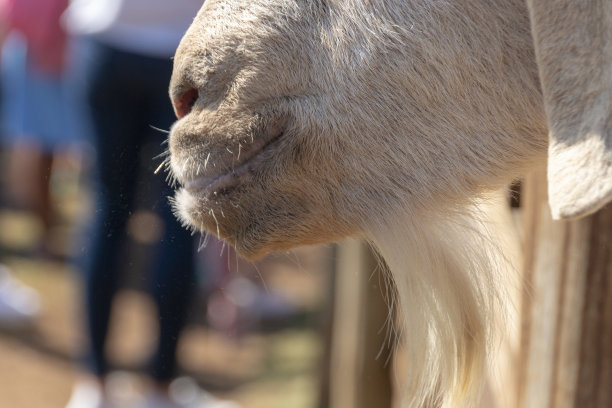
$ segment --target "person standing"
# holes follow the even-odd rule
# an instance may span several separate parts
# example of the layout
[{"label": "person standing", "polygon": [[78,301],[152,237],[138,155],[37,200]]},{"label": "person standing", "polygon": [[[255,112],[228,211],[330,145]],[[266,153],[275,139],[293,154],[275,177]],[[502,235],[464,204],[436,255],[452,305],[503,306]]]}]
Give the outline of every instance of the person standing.
[{"label": "person standing", "polygon": [[[167,135],[158,129],[169,129],[175,118],[167,93],[172,67],[171,58],[183,34],[202,4],[201,0],[72,0],[65,16],[65,25],[77,41],[75,78],[82,82],[83,98],[91,116],[96,156],[97,181],[95,207],[96,218],[92,224],[91,243],[84,252],[83,262],[89,347],[84,366],[86,373],[75,387],[67,408],[106,408],[114,406],[105,391],[105,381],[109,368],[104,352],[108,330],[112,301],[117,290],[121,262],[121,251],[129,216],[133,210],[137,192],[142,191],[150,199],[147,206],[157,214],[162,223],[160,237],[148,260],[151,291],[157,307],[159,319],[159,342],[148,371],[156,387],[144,400],[144,406],[150,408],[207,407],[237,407],[232,403],[220,401],[200,392],[198,398],[188,402],[172,400],[167,390],[176,373],[176,353],[178,338],[185,322],[190,298],[194,289],[194,245],[190,233],[181,227],[172,212],[167,198],[173,194],[162,175],[153,176],[155,166],[152,157],[142,153],[154,145],[160,151]],[[143,159],[148,163],[146,180],[138,180],[138,162]]]},{"label": "person standing", "polygon": [[0,114],[1,133],[0,137],[6,160],[1,164],[6,183],[2,198],[9,206],[22,211],[31,212],[41,223],[41,239],[34,253],[47,254],[52,239],[50,235],[54,205],[50,184],[53,167],[58,163],[73,163],[78,167],[86,141],[69,124],[73,113],[68,102],[67,81],[69,58],[67,34],[60,23],[60,17],[66,8],[69,0],[3,0],[0,4],[0,37],[2,45],[0,84],[2,100]]},{"label": "person standing", "polygon": [[[33,248],[29,248],[28,253],[36,255],[48,254],[53,207],[50,180],[53,166],[58,160],[73,161],[80,139],[67,125],[70,112],[66,100],[67,36],[60,24],[60,17],[67,6],[67,0],[0,0],[0,45],[2,49],[0,61],[0,144],[3,150],[3,160],[0,165],[4,183],[0,199],[13,210],[30,213],[40,224],[40,236]],[[40,298],[37,292],[20,282],[6,265],[0,264],[0,328],[10,328],[28,326],[34,323],[40,309]]]}]

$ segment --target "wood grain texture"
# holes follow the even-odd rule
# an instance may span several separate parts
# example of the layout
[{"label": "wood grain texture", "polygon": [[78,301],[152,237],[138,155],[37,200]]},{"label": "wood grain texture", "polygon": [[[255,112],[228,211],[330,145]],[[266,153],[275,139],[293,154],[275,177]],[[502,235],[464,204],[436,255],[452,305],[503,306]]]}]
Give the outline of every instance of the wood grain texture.
[{"label": "wood grain texture", "polygon": [[336,316],[333,332],[331,364],[331,392],[330,399],[332,408],[391,408],[393,392],[392,394],[390,373],[391,367],[391,348],[388,343],[389,311],[385,298],[387,291],[381,269],[378,265],[378,261],[368,245],[356,240],[350,240],[341,244],[338,249],[336,280],[335,309]]},{"label": "wood grain texture", "polygon": [[612,408],[612,283],[612,207],[608,206],[588,217],[573,221],[552,221],[547,205],[545,173],[541,171],[527,178],[525,185],[525,206],[524,277],[526,286],[523,294],[522,325],[518,391],[520,408]]}]

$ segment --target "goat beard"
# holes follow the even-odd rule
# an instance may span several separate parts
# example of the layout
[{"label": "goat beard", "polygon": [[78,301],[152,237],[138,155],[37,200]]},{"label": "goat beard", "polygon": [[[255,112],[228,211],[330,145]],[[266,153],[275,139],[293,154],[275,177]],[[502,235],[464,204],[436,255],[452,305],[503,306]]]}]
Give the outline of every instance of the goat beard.
[{"label": "goat beard", "polygon": [[369,241],[378,250],[395,285],[395,296],[390,302],[400,317],[399,333],[406,348],[409,370],[403,405],[411,408],[430,407],[467,407],[476,405],[482,390],[487,371],[494,363],[493,354],[503,334],[501,328],[510,326],[516,319],[515,310],[508,301],[510,289],[519,287],[514,280],[516,267],[513,263],[518,257],[507,255],[510,244],[503,241],[501,231],[504,226],[499,220],[491,218],[492,208],[502,208],[495,200],[481,199],[462,210],[435,211],[436,215],[399,213],[386,217],[387,222],[382,222],[367,228]]}]

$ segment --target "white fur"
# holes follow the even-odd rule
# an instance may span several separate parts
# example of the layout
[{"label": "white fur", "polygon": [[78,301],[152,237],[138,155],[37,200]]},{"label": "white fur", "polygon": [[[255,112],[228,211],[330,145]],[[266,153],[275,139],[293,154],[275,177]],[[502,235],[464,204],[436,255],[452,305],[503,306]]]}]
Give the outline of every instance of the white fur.
[{"label": "white fur", "polygon": [[[512,272],[501,267],[505,264],[489,230],[488,223],[475,205],[470,213],[447,218],[437,215],[416,221],[409,218],[399,218],[396,213],[387,223],[371,227],[372,241],[388,265],[397,289],[400,315],[403,319],[410,371],[405,401],[407,407],[438,406],[448,408],[470,405],[478,400],[482,380],[491,356],[487,355],[499,339],[494,332],[500,317],[505,315],[503,275]],[[446,389],[447,393],[431,392]]]}]

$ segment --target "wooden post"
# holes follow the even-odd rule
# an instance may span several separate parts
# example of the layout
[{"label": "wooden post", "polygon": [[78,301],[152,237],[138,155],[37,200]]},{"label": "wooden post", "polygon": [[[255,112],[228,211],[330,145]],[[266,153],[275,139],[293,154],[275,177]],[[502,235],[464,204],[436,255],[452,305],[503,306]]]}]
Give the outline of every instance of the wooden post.
[{"label": "wooden post", "polygon": [[331,363],[331,407],[336,408],[390,408],[392,397],[390,374],[390,346],[386,343],[389,313],[384,297],[384,279],[378,266],[378,261],[368,246],[360,241],[351,240],[339,245],[337,259],[335,315],[333,333]]},{"label": "wooden post", "polygon": [[519,408],[612,408],[612,205],[591,216],[575,221],[553,221],[549,213],[546,194],[546,178],[543,170],[526,179],[524,192],[525,216],[524,277],[526,284],[522,304],[522,332],[518,373],[519,383]]}]

